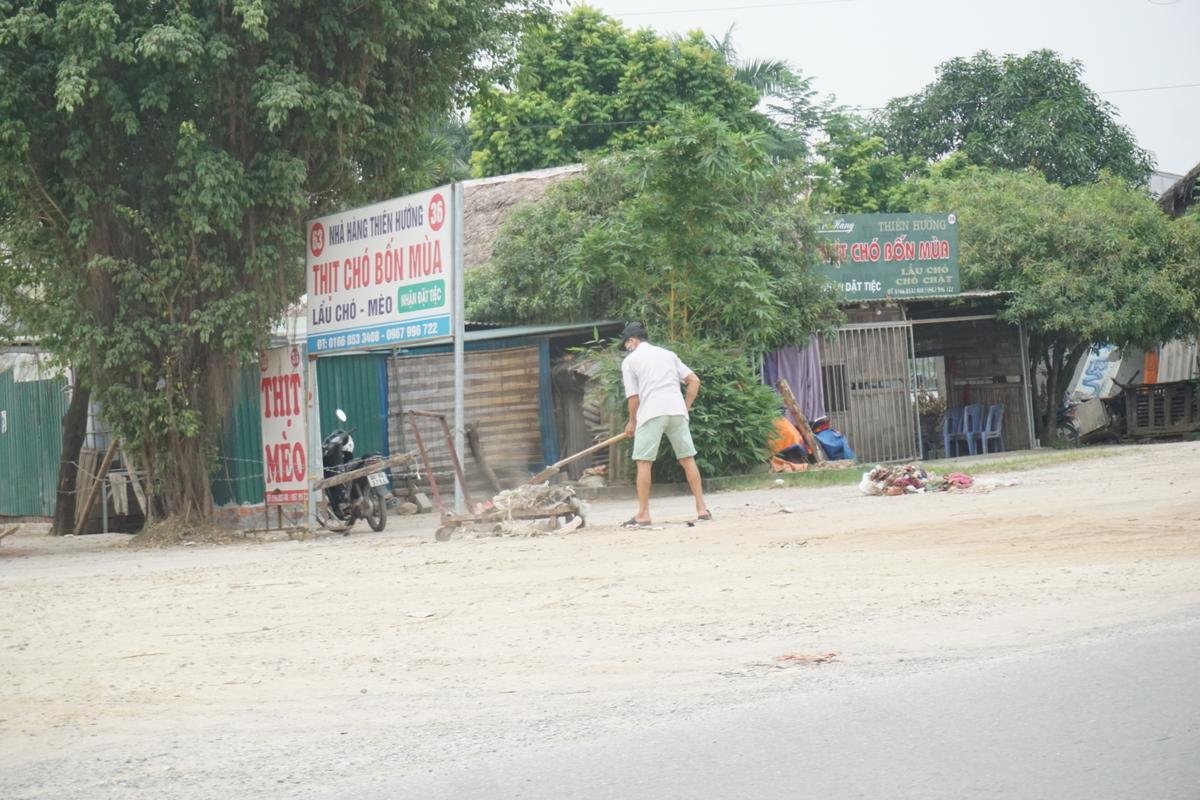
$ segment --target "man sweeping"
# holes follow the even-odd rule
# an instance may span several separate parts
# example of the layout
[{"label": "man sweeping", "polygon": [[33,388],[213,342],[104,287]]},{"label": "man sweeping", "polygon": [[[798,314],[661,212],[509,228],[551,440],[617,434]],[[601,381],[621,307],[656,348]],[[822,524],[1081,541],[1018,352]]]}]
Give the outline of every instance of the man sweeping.
[{"label": "man sweeping", "polygon": [[694,499],[698,520],[712,520],[703,497],[700,473],[694,459],[696,451],[689,429],[689,411],[699,392],[700,380],[672,351],[649,344],[647,330],[641,323],[631,322],[624,328],[621,335],[623,347],[628,353],[621,367],[629,417],[625,433],[634,439],[632,456],[637,465],[636,481],[639,510],[622,527],[643,528],[651,524],[649,505],[652,469],[662,437],[666,435],[683,470]]}]

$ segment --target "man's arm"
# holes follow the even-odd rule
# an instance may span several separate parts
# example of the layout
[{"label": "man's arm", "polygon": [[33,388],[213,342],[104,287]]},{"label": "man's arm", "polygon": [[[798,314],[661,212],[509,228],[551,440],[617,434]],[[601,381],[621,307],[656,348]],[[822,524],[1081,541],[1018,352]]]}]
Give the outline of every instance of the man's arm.
[{"label": "man's arm", "polygon": [[636,419],[639,406],[639,395],[632,395],[627,398],[628,416],[628,420],[625,429],[626,436],[632,437],[636,430]]},{"label": "man's arm", "polygon": [[684,380],[685,388],[685,406],[690,411],[691,407],[699,392],[700,386],[700,380],[694,372],[690,372]]}]

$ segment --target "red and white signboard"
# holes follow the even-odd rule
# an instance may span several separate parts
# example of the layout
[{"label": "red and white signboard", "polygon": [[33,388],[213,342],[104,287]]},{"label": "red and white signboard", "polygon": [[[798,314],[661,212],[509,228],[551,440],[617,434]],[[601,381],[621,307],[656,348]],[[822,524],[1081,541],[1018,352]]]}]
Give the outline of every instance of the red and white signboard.
[{"label": "red and white signboard", "polygon": [[304,359],[301,345],[292,345],[264,351],[260,355],[260,395],[262,411],[262,443],[264,454],[265,501],[268,505],[304,503],[308,500],[304,379]]}]

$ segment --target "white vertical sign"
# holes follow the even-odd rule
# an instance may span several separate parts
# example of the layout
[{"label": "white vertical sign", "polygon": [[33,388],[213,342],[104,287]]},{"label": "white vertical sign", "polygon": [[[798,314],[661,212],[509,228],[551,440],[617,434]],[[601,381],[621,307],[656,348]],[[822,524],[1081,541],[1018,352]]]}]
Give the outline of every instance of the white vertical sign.
[{"label": "white vertical sign", "polygon": [[267,505],[300,504],[308,500],[308,447],[305,418],[304,355],[298,344],[263,351],[260,355],[260,391],[264,461],[265,501]]}]

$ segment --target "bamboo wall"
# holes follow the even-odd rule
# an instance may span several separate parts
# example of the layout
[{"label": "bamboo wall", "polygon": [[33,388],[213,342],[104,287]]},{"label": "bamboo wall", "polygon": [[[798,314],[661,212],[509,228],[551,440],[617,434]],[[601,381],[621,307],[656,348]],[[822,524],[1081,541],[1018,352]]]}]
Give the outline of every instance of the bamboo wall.
[{"label": "bamboo wall", "polygon": [[[541,348],[535,345],[496,349],[468,350],[465,354],[465,424],[477,426],[484,456],[505,488],[511,488],[544,466],[541,408]],[[424,355],[408,355],[388,360],[388,394],[390,447],[393,454],[417,449],[410,422],[404,413],[411,409],[445,414],[448,422],[453,425],[453,356],[450,352]],[[417,422],[439,484],[448,505],[453,503],[453,473],[441,426],[436,420],[418,418]],[[484,500],[495,494],[467,447],[460,455],[474,501]],[[419,482],[424,488],[429,483],[424,478]]]}]

